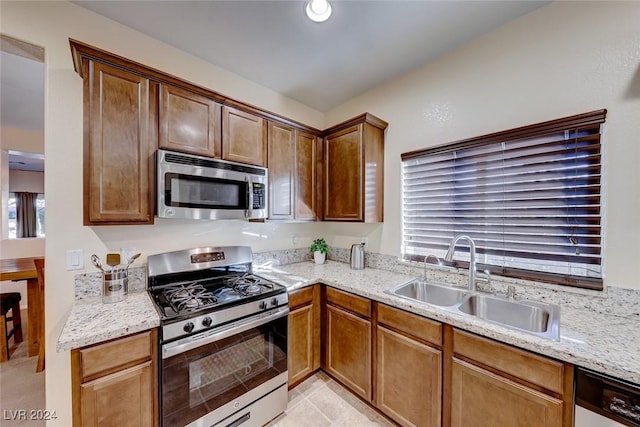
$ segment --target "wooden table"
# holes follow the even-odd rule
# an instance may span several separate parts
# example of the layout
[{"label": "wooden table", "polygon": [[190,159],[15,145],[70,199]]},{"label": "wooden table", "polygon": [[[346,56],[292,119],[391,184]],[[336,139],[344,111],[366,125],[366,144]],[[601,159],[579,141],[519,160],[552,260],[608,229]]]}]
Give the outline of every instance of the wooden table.
[{"label": "wooden table", "polygon": [[44,259],[44,257],[26,257],[28,258],[4,259],[0,260],[0,281],[27,281],[28,326],[27,334],[28,336],[28,344],[27,351],[29,357],[38,356],[39,347],[39,343],[43,341],[44,332],[42,324],[44,325],[43,318],[44,314],[40,309],[40,298],[42,298],[38,281],[36,268],[33,261],[36,259]]}]

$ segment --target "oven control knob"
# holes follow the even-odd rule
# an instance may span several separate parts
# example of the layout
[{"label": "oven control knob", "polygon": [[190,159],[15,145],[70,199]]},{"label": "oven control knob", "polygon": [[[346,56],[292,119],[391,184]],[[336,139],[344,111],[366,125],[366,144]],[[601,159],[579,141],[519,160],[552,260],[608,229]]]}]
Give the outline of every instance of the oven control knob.
[{"label": "oven control knob", "polygon": [[208,316],[202,320],[202,325],[205,327],[210,327],[212,323],[212,318]]},{"label": "oven control knob", "polygon": [[266,301],[261,301],[259,304],[259,309],[262,309],[263,310],[267,308],[267,304]]},{"label": "oven control knob", "polygon": [[278,300],[277,298],[273,298],[270,303],[271,303],[272,306],[277,306],[278,304]]},{"label": "oven control knob", "polygon": [[193,322],[188,322],[184,324],[183,329],[186,333],[188,333],[192,332],[195,326]]}]

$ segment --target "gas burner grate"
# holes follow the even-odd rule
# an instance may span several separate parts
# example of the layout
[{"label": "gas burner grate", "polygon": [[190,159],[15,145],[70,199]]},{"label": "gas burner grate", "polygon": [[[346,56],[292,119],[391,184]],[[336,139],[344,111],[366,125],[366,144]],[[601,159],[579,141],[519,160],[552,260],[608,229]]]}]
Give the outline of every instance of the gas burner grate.
[{"label": "gas burner grate", "polygon": [[239,294],[245,296],[257,295],[274,288],[273,284],[257,276],[248,273],[234,278],[227,279],[226,284]]},{"label": "gas burner grate", "polygon": [[217,300],[212,293],[199,284],[180,284],[168,287],[164,291],[164,296],[176,313],[188,312],[215,304]]}]

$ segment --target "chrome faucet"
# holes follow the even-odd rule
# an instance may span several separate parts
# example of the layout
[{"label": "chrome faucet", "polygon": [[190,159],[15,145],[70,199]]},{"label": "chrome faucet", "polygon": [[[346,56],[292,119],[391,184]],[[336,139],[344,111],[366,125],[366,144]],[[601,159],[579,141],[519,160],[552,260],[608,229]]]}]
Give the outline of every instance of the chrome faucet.
[{"label": "chrome faucet", "polygon": [[425,256],[424,263],[424,282],[427,282],[427,264],[429,263],[433,263],[439,265],[437,266],[442,266],[443,264],[441,260],[441,259],[434,255],[427,255],[429,256]]},{"label": "chrome faucet", "polygon": [[475,243],[470,236],[461,234],[454,237],[450,244],[444,259],[447,263],[453,261],[453,257],[455,252],[455,248],[459,240],[463,239],[468,241],[470,250],[469,272],[468,283],[468,289],[471,291],[476,291],[476,282],[475,278],[476,262],[476,250]]}]

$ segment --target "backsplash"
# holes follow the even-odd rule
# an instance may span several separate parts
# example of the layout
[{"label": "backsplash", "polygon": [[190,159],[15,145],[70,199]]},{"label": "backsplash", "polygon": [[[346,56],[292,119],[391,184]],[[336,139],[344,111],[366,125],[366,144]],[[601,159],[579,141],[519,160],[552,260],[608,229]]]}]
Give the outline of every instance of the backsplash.
[{"label": "backsplash", "polygon": [[[603,292],[576,288],[570,288],[548,284],[497,276],[492,276],[490,290],[486,284],[478,284],[479,290],[505,294],[508,286],[516,286],[516,299],[528,299],[547,302],[580,309],[585,309],[606,314],[640,319],[640,291],[613,287],[608,288]],[[410,277],[422,277],[426,274],[423,265],[418,263],[402,261],[395,256],[376,253],[366,252],[365,259],[366,267],[390,271],[405,274]],[[307,248],[291,249],[253,253],[253,265],[265,267],[311,261],[313,256]],[[102,273],[80,274],[75,276],[75,299],[84,299],[102,296]],[[466,269],[456,270],[448,268],[429,265],[426,271],[427,280],[466,288],[467,280]],[[129,293],[146,290],[146,266],[129,268]],[[327,258],[331,260],[346,263],[350,263],[350,249],[335,247],[330,247]]]},{"label": "backsplash", "polygon": [[[95,272],[97,273],[78,274],[74,278],[75,299],[80,300],[89,298],[100,297],[102,296],[102,273]],[[144,267],[133,267],[128,269],[128,292],[132,293],[144,291],[146,288],[146,266]]]}]

